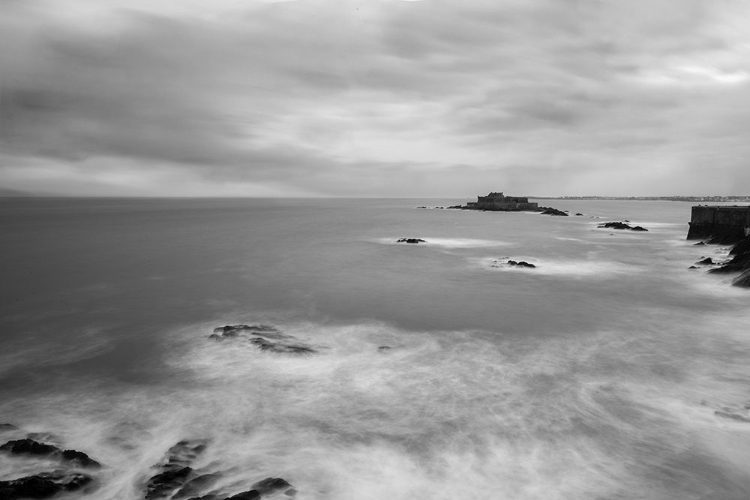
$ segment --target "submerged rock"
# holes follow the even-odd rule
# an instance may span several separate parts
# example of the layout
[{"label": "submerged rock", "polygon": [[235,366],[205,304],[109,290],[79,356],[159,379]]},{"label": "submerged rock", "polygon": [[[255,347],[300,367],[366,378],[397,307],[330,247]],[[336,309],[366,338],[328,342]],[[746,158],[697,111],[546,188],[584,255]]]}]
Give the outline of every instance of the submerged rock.
[{"label": "submerged rock", "polygon": [[230,325],[219,327],[214,329],[211,338],[221,338],[236,337],[243,333],[250,333],[254,335],[260,335],[269,338],[280,338],[284,336],[279,330],[272,326],[264,325],[248,325],[243,324],[239,325]]},{"label": "submerged rock", "polygon": [[59,471],[41,473],[34,475],[7,481],[0,481],[0,499],[7,500],[11,500],[25,498],[48,498],[62,492],[71,492],[79,490],[93,481],[93,478],[84,474],[76,473],[67,473]]},{"label": "submerged rock", "polygon": [[20,429],[16,426],[12,424],[8,423],[0,423],[0,433],[4,432],[19,431]]},{"label": "submerged rock", "polygon": [[215,340],[223,340],[229,338],[242,338],[264,351],[291,354],[312,354],[318,352],[314,348],[299,341],[294,337],[284,333],[274,327],[266,325],[235,325],[216,328],[209,338]]},{"label": "submerged rock", "polygon": [[403,243],[416,244],[424,242],[426,242],[426,240],[418,238],[401,238],[396,241],[399,243]]}]

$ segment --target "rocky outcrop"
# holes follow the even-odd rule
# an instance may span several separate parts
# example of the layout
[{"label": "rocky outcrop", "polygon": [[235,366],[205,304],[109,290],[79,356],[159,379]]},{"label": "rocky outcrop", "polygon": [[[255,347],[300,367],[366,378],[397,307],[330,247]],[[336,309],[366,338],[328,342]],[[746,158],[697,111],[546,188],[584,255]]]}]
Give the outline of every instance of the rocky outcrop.
[{"label": "rocky outcrop", "polygon": [[525,261],[518,261],[510,259],[503,262],[504,259],[495,259],[490,267],[497,268],[503,267],[520,268],[536,268],[537,266],[533,264],[529,263]]},{"label": "rocky outcrop", "polygon": [[102,467],[98,462],[92,459],[85,453],[74,450],[62,450],[56,446],[38,442],[31,439],[12,440],[0,446],[0,451],[18,455],[29,455],[42,456],[59,459],[63,461],[79,467],[97,468]]},{"label": "rocky outcrop", "polygon": [[739,242],[732,247],[729,253],[731,259],[723,263],[718,267],[710,270],[709,273],[722,274],[729,274],[738,273],[739,275],[732,282],[733,286],[744,287],[750,287],[750,236]]},{"label": "rocky outcrop", "polygon": [[406,243],[413,244],[424,243],[427,241],[426,240],[418,238],[401,238],[396,241],[399,243]]},{"label": "rocky outcrop", "polygon": [[207,441],[203,439],[196,439],[192,440],[181,440],[169,449],[160,463],[154,467],[160,471],[149,478],[146,484],[145,500],[150,500],[166,498],[171,498],[173,493],[195,475],[191,466],[193,462],[205,449],[207,445]]},{"label": "rocky outcrop", "polygon": [[49,498],[63,492],[72,492],[80,490],[92,482],[93,478],[87,475],[79,473],[66,473],[62,471],[55,471],[51,472],[46,472],[7,481],[0,481],[0,499],[9,500],[28,498],[40,499]]},{"label": "rocky outcrop", "polygon": [[715,264],[711,257],[706,257],[696,262],[696,264],[707,265],[711,265]]},{"label": "rocky outcrop", "polygon": [[317,353],[316,349],[300,341],[294,337],[284,333],[274,327],[266,325],[230,325],[216,328],[208,338],[219,341],[227,339],[240,339],[249,343],[257,347],[262,351],[286,354],[307,355]]},{"label": "rocky outcrop", "polygon": [[601,228],[624,230],[628,230],[640,232],[646,232],[649,230],[640,226],[631,226],[625,222],[608,222],[600,224],[596,227]]},{"label": "rocky outcrop", "polygon": [[541,214],[543,215],[562,216],[568,216],[569,214],[563,211],[550,207],[540,207],[542,210]]},{"label": "rocky outcrop", "polygon": [[237,493],[232,493],[232,486],[213,489],[225,475],[221,472],[199,473],[193,468],[193,463],[206,448],[207,441],[202,439],[180,441],[168,450],[163,460],[154,467],[160,472],[148,479],[145,488],[145,500],[167,499],[172,500],[256,500],[266,496],[282,493],[290,497],[295,495],[296,491],[289,482],[281,478],[269,477],[251,484],[248,490]]}]

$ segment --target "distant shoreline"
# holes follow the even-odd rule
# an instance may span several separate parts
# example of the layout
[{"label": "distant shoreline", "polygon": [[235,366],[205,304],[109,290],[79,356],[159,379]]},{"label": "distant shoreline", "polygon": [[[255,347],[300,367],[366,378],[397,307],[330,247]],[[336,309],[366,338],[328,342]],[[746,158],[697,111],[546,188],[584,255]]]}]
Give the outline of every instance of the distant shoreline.
[{"label": "distant shoreline", "polygon": [[529,196],[530,199],[570,200],[611,200],[634,201],[667,201],[690,202],[750,202],[750,196],[707,196],[703,197],[697,196],[671,196],[661,197],[657,196],[651,197],[617,197],[595,196],[568,196],[556,197],[534,196]]}]

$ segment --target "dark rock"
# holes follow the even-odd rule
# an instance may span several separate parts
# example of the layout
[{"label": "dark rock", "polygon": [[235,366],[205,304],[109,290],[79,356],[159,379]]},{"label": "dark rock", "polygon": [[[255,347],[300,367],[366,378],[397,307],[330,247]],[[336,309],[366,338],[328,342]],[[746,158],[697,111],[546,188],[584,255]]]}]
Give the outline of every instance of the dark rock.
[{"label": "dark rock", "polygon": [[379,352],[385,352],[391,350],[392,348],[391,346],[387,346],[383,345],[385,346],[379,346],[378,349]]},{"label": "dark rock", "polygon": [[539,207],[543,209],[542,210],[541,214],[543,215],[562,216],[568,216],[569,214],[563,211],[550,207]]},{"label": "dark rock", "polygon": [[645,228],[641,226],[636,226],[631,228],[632,231],[644,232],[648,232],[648,229]]},{"label": "dark rock", "polygon": [[694,246],[702,246],[706,245],[706,243],[702,241],[699,242],[694,244]]},{"label": "dark rock", "polygon": [[251,485],[252,491],[256,491],[262,495],[272,494],[281,491],[285,491],[292,488],[291,484],[281,478],[276,478],[268,477]]},{"label": "dark rock", "polygon": [[694,266],[691,266],[687,269],[694,270],[699,269],[699,268],[693,265]]},{"label": "dark rock", "polygon": [[54,471],[20,478],[8,481],[0,481],[0,499],[5,500],[11,500],[25,498],[48,498],[62,492],[70,492],[79,490],[90,483],[94,479],[89,476],[78,473],[67,474],[61,471]]},{"label": "dark rock", "polygon": [[585,214],[580,213],[576,213],[575,216],[582,216]]},{"label": "dark rock", "polygon": [[401,238],[397,240],[397,242],[402,243],[417,244],[422,242],[426,242],[425,240],[417,238]]},{"label": "dark rock", "polygon": [[[723,263],[720,267],[711,270],[708,272],[721,274],[738,273],[743,273],[750,270],[750,237],[746,237],[745,239],[735,244],[732,248],[729,253],[732,258],[727,262]],[[732,283],[737,286],[747,286],[742,284],[746,282],[741,276]]]},{"label": "dark rock", "polygon": [[713,265],[714,263],[714,261],[709,257],[707,257],[700,260],[695,264]]},{"label": "dark rock", "polygon": [[172,468],[170,469],[182,468],[191,464],[206,448],[208,442],[204,439],[189,439],[180,441],[168,449],[165,459],[160,464],[164,469]]},{"label": "dark rock", "polygon": [[750,269],[733,280],[732,285],[735,286],[749,288],[750,286]]},{"label": "dark rock", "polygon": [[37,442],[31,439],[12,440],[0,446],[0,451],[5,451],[14,454],[22,454],[41,455],[45,456],[61,452],[61,450],[55,446]]},{"label": "dark rock", "polygon": [[523,261],[507,260],[507,264],[514,267],[533,268],[537,267],[533,264]]},{"label": "dark rock", "polygon": [[8,423],[0,423],[0,432],[5,432],[16,431],[20,430],[18,427],[12,424]]},{"label": "dark rock", "polygon": [[92,459],[85,453],[74,450],[64,450],[61,454],[63,459],[83,467],[98,468],[102,467],[100,463]]},{"label": "dark rock", "polygon": [[303,344],[286,342],[272,342],[262,338],[259,337],[250,339],[249,341],[264,351],[293,354],[312,354],[317,352],[316,350]]},{"label": "dark rock", "polygon": [[146,484],[146,500],[156,499],[169,497],[174,490],[183,486],[193,471],[191,467],[170,469],[151,477]]},{"label": "dark rock", "polygon": [[281,335],[281,332],[273,326],[263,325],[229,325],[222,327],[214,328],[214,334],[221,337],[236,337],[242,333],[249,333],[258,336],[258,335],[270,338],[279,338],[278,335]]},{"label": "dark rock", "polygon": [[171,499],[175,500],[186,498],[199,494],[203,489],[211,487],[214,484],[222,477],[222,473],[215,473],[211,474],[204,474],[196,477],[188,481],[184,485]]},{"label": "dark rock", "polygon": [[603,228],[623,230],[629,230],[633,228],[629,225],[623,222],[607,222],[599,225],[598,228]]},{"label": "dark rock", "polygon": [[256,500],[261,498],[261,494],[255,490],[248,490],[250,491],[243,492],[233,496],[224,500]]}]

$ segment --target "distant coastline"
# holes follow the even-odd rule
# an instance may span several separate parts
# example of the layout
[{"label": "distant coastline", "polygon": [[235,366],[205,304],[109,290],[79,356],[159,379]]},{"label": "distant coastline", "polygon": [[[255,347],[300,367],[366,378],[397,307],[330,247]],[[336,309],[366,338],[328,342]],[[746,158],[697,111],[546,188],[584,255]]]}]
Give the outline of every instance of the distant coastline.
[{"label": "distant coastline", "polygon": [[558,197],[544,196],[528,196],[532,199],[572,200],[620,200],[651,201],[670,201],[693,202],[750,202],[750,195],[746,196],[736,195],[738,196],[648,196],[638,197],[634,196],[628,197],[606,196],[562,196]]}]

